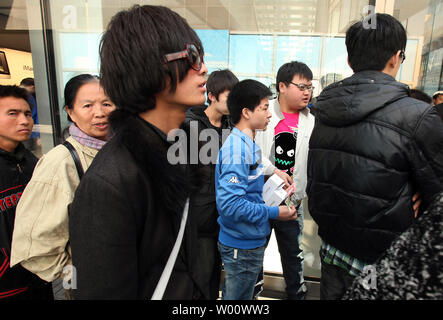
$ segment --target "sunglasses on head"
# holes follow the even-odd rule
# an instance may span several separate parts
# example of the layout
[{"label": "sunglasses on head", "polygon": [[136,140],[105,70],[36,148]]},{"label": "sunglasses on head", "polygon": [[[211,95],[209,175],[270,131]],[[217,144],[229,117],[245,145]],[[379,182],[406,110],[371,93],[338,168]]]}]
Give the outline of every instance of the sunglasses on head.
[{"label": "sunglasses on head", "polygon": [[173,53],[167,54],[164,57],[164,63],[166,63],[177,60],[182,59],[187,59],[188,63],[190,64],[191,68],[197,71],[200,71],[202,67],[203,61],[203,57],[200,53],[196,46],[193,44],[187,44],[185,50]]}]

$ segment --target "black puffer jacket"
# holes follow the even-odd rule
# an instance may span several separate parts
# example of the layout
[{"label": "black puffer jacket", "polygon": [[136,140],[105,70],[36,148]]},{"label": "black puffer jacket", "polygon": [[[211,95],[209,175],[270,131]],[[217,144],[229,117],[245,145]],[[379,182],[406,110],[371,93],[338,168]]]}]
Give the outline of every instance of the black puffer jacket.
[{"label": "black puffer jacket", "polygon": [[436,105],[435,108],[443,121],[443,102],[442,104]]},{"label": "black puffer jacket", "polygon": [[[342,299],[359,299],[363,300],[374,299],[400,299],[404,300],[417,299],[424,299],[443,300],[443,193],[440,193],[425,213],[408,229],[397,238],[372,268],[373,274],[363,273],[355,279],[352,285]],[[370,283],[372,277],[374,282]]]},{"label": "black puffer jacket", "polygon": [[313,107],[316,115],[316,124],[311,137],[308,165],[308,183],[309,209],[312,216],[319,226],[319,234],[322,240],[355,257],[369,263],[374,262],[378,256],[388,248],[393,239],[410,226],[413,221],[412,197],[418,190],[421,194],[422,202],[421,210],[425,210],[434,196],[443,189],[443,128],[440,118],[434,108],[420,101],[409,97],[409,88],[383,72],[365,71],[330,86],[324,90]]}]

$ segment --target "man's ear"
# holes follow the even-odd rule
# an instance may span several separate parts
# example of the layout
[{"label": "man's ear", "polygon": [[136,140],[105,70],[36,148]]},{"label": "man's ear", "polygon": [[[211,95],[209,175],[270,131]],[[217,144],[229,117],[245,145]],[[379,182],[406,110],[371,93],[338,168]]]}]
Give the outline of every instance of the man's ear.
[{"label": "man's ear", "polygon": [[207,94],[209,99],[211,102],[212,103],[217,101],[217,99],[213,93],[211,92],[210,92]]},{"label": "man's ear", "polygon": [[251,110],[247,108],[243,108],[242,111],[242,115],[245,119],[249,120],[250,118],[250,114]]},{"label": "man's ear", "polygon": [[279,93],[283,93],[282,92],[284,93],[287,87],[287,86],[284,82],[280,82],[278,83]]},{"label": "man's ear", "polygon": [[399,62],[401,60],[400,55],[401,54],[401,50],[397,50],[399,51],[388,60],[388,64],[393,68],[395,68],[395,67]]},{"label": "man's ear", "polygon": [[391,77],[396,78],[398,72],[400,67],[401,62],[401,58],[400,56],[401,50],[397,50],[399,51],[391,57],[387,62],[384,69],[381,71],[387,74],[393,76]]}]

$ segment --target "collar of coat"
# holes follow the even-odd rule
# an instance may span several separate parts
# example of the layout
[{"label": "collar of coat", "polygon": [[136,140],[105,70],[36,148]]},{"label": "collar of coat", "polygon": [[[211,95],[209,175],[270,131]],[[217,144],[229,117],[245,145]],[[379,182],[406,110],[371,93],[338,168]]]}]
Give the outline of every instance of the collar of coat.
[{"label": "collar of coat", "polygon": [[18,163],[22,162],[25,157],[26,153],[26,149],[22,143],[19,143],[17,147],[14,151],[13,153],[12,153],[0,148],[0,156],[10,162],[17,163]]},{"label": "collar of coat", "polygon": [[132,115],[121,110],[117,110],[112,113],[110,119],[111,125],[116,134],[112,139],[117,138],[127,149],[130,153],[137,166],[149,180],[156,200],[159,200],[166,208],[175,212],[181,214],[187,198],[199,183],[197,177],[188,171],[188,166],[182,165],[171,165],[167,158],[167,153],[168,149],[172,144],[166,140],[166,135],[157,128],[136,115]]},{"label": "collar of coat", "polygon": [[[273,105],[272,106],[274,113],[278,119],[278,121],[285,119],[285,117],[281,109],[280,102],[279,104],[279,99],[278,97],[275,99],[270,101],[273,101]],[[300,110],[299,109],[299,114],[301,114],[305,116],[308,116],[310,113],[310,108],[306,107]]]}]

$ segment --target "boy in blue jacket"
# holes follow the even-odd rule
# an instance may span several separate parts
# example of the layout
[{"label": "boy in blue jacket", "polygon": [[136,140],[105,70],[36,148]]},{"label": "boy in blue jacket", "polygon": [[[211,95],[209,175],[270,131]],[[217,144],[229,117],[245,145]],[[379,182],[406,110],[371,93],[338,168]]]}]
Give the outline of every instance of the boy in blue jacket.
[{"label": "boy in blue jacket", "polygon": [[232,122],[236,125],[220,150],[215,175],[217,208],[219,213],[218,222],[220,226],[219,241],[218,245],[225,271],[225,277],[222,296],[222,300],[245,300],[252,299],[255,284],[262,267],[266,241],[270,231],[269,220],[293,220],[297,218],[295,207],[280,206],[270,207],[263,203],[262,192],[264,183],[263,166],[261,160],[261,149],[254,141],[256,130],[265,130],[271,117],[268,100],[271,93],[266,86],[256,80],[245,80],[240,82],[231,90],[227,102]]}]

